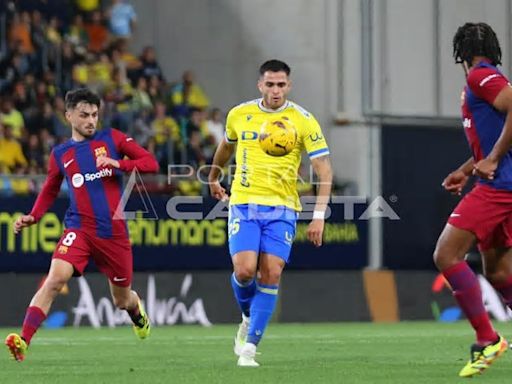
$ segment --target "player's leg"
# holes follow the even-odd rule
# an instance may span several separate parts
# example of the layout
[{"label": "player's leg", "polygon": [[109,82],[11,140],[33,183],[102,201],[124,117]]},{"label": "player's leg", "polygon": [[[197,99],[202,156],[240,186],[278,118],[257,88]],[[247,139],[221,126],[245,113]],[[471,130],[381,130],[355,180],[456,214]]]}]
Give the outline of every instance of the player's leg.
[{"label": "player's leg", "polygon": [[82,232],[71,230],[66,230],[62,236],[53,255],[51,265],[48,274],[44,282],[33,297],[26,312],[20,335],[14,333],[7,336],[5,342],[12,356],[19,361],[23,360],[26,350],[34,335],[46,318],[52,304],[58,294],[73,275],[75,273],[81,274],[87,265],[88,253],[87,242]]},{"label": "player's leg", "polygon": [[494,288],[499,292],[507,306],[512,307],[512,248],[495,248],[481,252],[483,260],[483,271],[484,275]]},{"label": "player's leg", "polygon": [[[252,301],[250,310],[251,314],[251,320],[248,332],[247,342],[242,349],[238,364],[244,366],[252,366],[257,347],[261,340],[274,312],[278,298],[279,285],[282,272],[290,254],[292,242],[295,235],[295,230],[296,212],[285,210],[279,219],[266,220],[263,226],[260,247],[259,264],[258,268],[259,274],[259,278],[254,297]],[[269,212],[272,214],[276,212]]]},{"label": "player's leg", "polygon": [[133,258],[131,246],[128,238],[110,239],[95,238],[92,255],[99,270],[108,277],[111,294],[114,304],[117,308],[126,310],[133,323],[133,329],[135,333],[140,339],[144,339],[150,335],[150,320],[144,309],[137,293],[131,289],[131,285],[133,273]]},{"label": "player's leg", "polygon": [[478,344],[482,345],[486,345],[496,340],[497,335],[491,324],[481,298],[481,292],[477,277],[468,265],[464,259],[465,254],[469,251],[476,239],[475,235],[468,231],[457,228],[447,223],[438,241],[434,254],[434,262],[443,275],[449,283],[453,291],[453,294],[459,305],[475,330]]},{"label": "player's leg", "polygon": [[434,260],[437,266],[451,286],[455,298],[475,331],[477,342],[471,346],[471,358],[459,373],[460,376],[469,377],[480,373],[488,367],[496,357],[503,353],[503,347],[507,343],[495,331],[483,304],[480,286],[476,276],[466,263],[463,258],[474,242],[478,241],[480,248],[487,249],[493,248],[489,244],[494,241],[494,233],[508,217],[511,207],[506,203],[510,198],[510,193],[496,190],[486,186],[477,185],[456,207],[438,241],[434,255]]},{"label": "player's leg", "polygon": [[510,215],[507,221],[502,224],[495,232],[493,241],[487,246],[487,250],[481,247],[480,251],[483,257],[483,267],[484,275],[497,291],[499,292],[507,306],[512,309],[512,215]]},{"label": "player's leg", "polygon": [[32,299],[28,308],[27,308],[20,335],[14,333],[7,336],[5,343],[14,359],[21,361],[24,359],[26,350],[33,336],[44,321],[56,296],[57,296],[63,287],[72,276],[74,270],[71,264],[63,260],[53,259],[51,265],[49,273],[43,284],[36,293]]},{"label": "player's leg", "polygon": [[250,309],[252,300],[256,290],[256,277],[261,230],[257,220],[250,220],[247,205],[230,207],[228,225],[229,247],[230,253],[232,258],[233,270],[230,280],[234,296],[239,307],[242,313],[242,320],[240,324],[234,340],[234,351],[236,355],[240,354],[242,348],[246,341],[247,333],[250,322]]},{"label": "player's leg", "polygon": [[232,258],[233,268],[233,272],[231,276],[231,284],[234,296],[241,311],[242,315],[242,320],[238,328],[234,341],[234,354],[240,355],[242,347],[245,345],[250,322],[250,307],[256,291],[256,276],[258,257],[256,251],[239,251]]},{"label": "player's leg", "polygon": [[451,286],[454,296],[476,333],[477,342],[470,347],[471,358],[458,374],[463,377],[471,377],[482,372],[500,355],[507,349],[507,342],[494,330],[484,306],[480,287],[477,277],[464,260],[464,256],[474,243],[475,235],[469,231],[463,230],[447,224],[438,241],[434,255],[434,260],[438,268]]},{"label": "player's leg", "polygon": [[126,310],[132,321],[134,331],[140,339],[144,339],[148,337],[150,333],[150,321],[143,307],[139,297],[136,292],[131,289],[131,286],[123,286],[115,285],[111,280],[109,282],[112,297],[115,306],[120,309]]}]

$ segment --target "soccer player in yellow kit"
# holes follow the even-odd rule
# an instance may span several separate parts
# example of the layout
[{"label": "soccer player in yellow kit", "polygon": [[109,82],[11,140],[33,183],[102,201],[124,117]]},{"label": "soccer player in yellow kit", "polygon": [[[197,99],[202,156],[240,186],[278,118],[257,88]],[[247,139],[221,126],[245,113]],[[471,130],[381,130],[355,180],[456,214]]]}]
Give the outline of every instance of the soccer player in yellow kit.
[{"label": "soccer player in yellow kit", "polygon": [[[304,148],[308,154],[315,172],[319,179],[319,186],[312,220],[308,228],[308,238],[316,246],[321,246],[326,208],[329,199],[332,181],[332,171],[329,158],[329,150],[320,126],[312,114],[286,98],[291,88],[290,67],[280,60],[269,60],[261,65],[258,86],[262,98],[240,104],[230,111],[227,118],[225,138],[217,148],[209,176],[210,190],[213,197],[230,202],[228,229],[229,245],[234,271],[231,278],[234,295],[242,312],[242,320],[235,341],[235,353],[239,356],[237,365],[255,367],[260,366],[255,360],[256,348],[273,314],[277,300],[279,282],[284,267],[288,260],[295,232],[297,216],[301,208],[296,186],[298,170],[301,162],[301,152]],[[266,154],[259,146],[258,137],[262,124],[270,119],[284,119],[293,123],[297,132],[297,143],[295,148],[285,156],[276,157]],[[229,198],[218,180],[221,170],[235,151],[236,147],[236,171]]]}]

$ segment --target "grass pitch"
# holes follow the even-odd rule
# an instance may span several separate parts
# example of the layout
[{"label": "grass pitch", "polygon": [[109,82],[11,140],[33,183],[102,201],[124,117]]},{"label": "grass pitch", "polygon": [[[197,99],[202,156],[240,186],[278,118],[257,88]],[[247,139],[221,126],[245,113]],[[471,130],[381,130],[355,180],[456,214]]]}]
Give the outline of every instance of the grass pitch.
[{"label": "grass pitch", "polygon": [[[259,368],[238,368],[232,349],[232,341],[237,325],[219,325],[208,328],[193,326],[155,327],[149,339],[140,342],[128,327],[112,329],[69,328],[57,330],[40,330],[36,335],[25,361],[20,364],[9,359],[6,349],[0,356],[0,384],[17,383],[106,383],[198,383],[202,384],[289,383],[391,383],[395,384],[446,383],[468,382],[456,376],[469,357],[469,346],[473,340],[473,333],[466,321],[453,324],[427,322],[410,322],[395,324],[348,323],[318,324],[271,324],[260,346],[257,361],[263,365]],[[506,383],[512,377],[512,352],[508,352],[479,378],[487,383]],[[497,327],[503,335],[512,339],[512,324],[501,324]],[[5,335],[14,330],[3,328],[1,333]]]}]

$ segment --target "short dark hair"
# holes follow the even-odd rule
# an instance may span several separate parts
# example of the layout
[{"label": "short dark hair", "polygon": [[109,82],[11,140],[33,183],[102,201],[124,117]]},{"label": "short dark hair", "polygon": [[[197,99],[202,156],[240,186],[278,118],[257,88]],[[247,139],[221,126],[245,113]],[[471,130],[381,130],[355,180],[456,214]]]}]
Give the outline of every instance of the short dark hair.
[{"label": "short dark hair", "polygon": [[100,109],[101,101],[99,96],[88,88],[79,88],[74,90],[68,91],[65,96],[65,106],[66,110],[74,109],[78,104],[82,102],[93,105],[95,105]]},{"label": "short dark hair", "polygon": [[282,71],[286,73],[287,76],[289,76],[291,72],[291,68],[284,62],[276,59],[272,59],[263,63],[260,67],[259,72],[261,76],[263,76],[265,72],[269,71],[274,72],[278,72]]},{"label": "short dark hair", "polygon": [[456,63],[461,63],[466,62],[471,66],[474,56],[483,56],[489,59],[493,65],[500,65],[502,53],[498,39],[493,29],[487,24],[482,22],[476,23],[469,23],[469,22],[459,27],[453,39],[453,54]]}]

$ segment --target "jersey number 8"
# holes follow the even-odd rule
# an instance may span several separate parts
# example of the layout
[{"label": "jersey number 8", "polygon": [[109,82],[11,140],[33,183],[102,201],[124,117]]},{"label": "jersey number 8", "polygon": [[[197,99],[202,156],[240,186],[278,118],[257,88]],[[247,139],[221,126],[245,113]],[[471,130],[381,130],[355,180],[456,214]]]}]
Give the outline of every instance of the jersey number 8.
[{"label": "jersey number 8", "polygon": [[76,239],[77,235],[75,232],[68,232],[64,239],[63,238],[62,244],[69,247],[69,245],[70,247],[75,239]]}]

